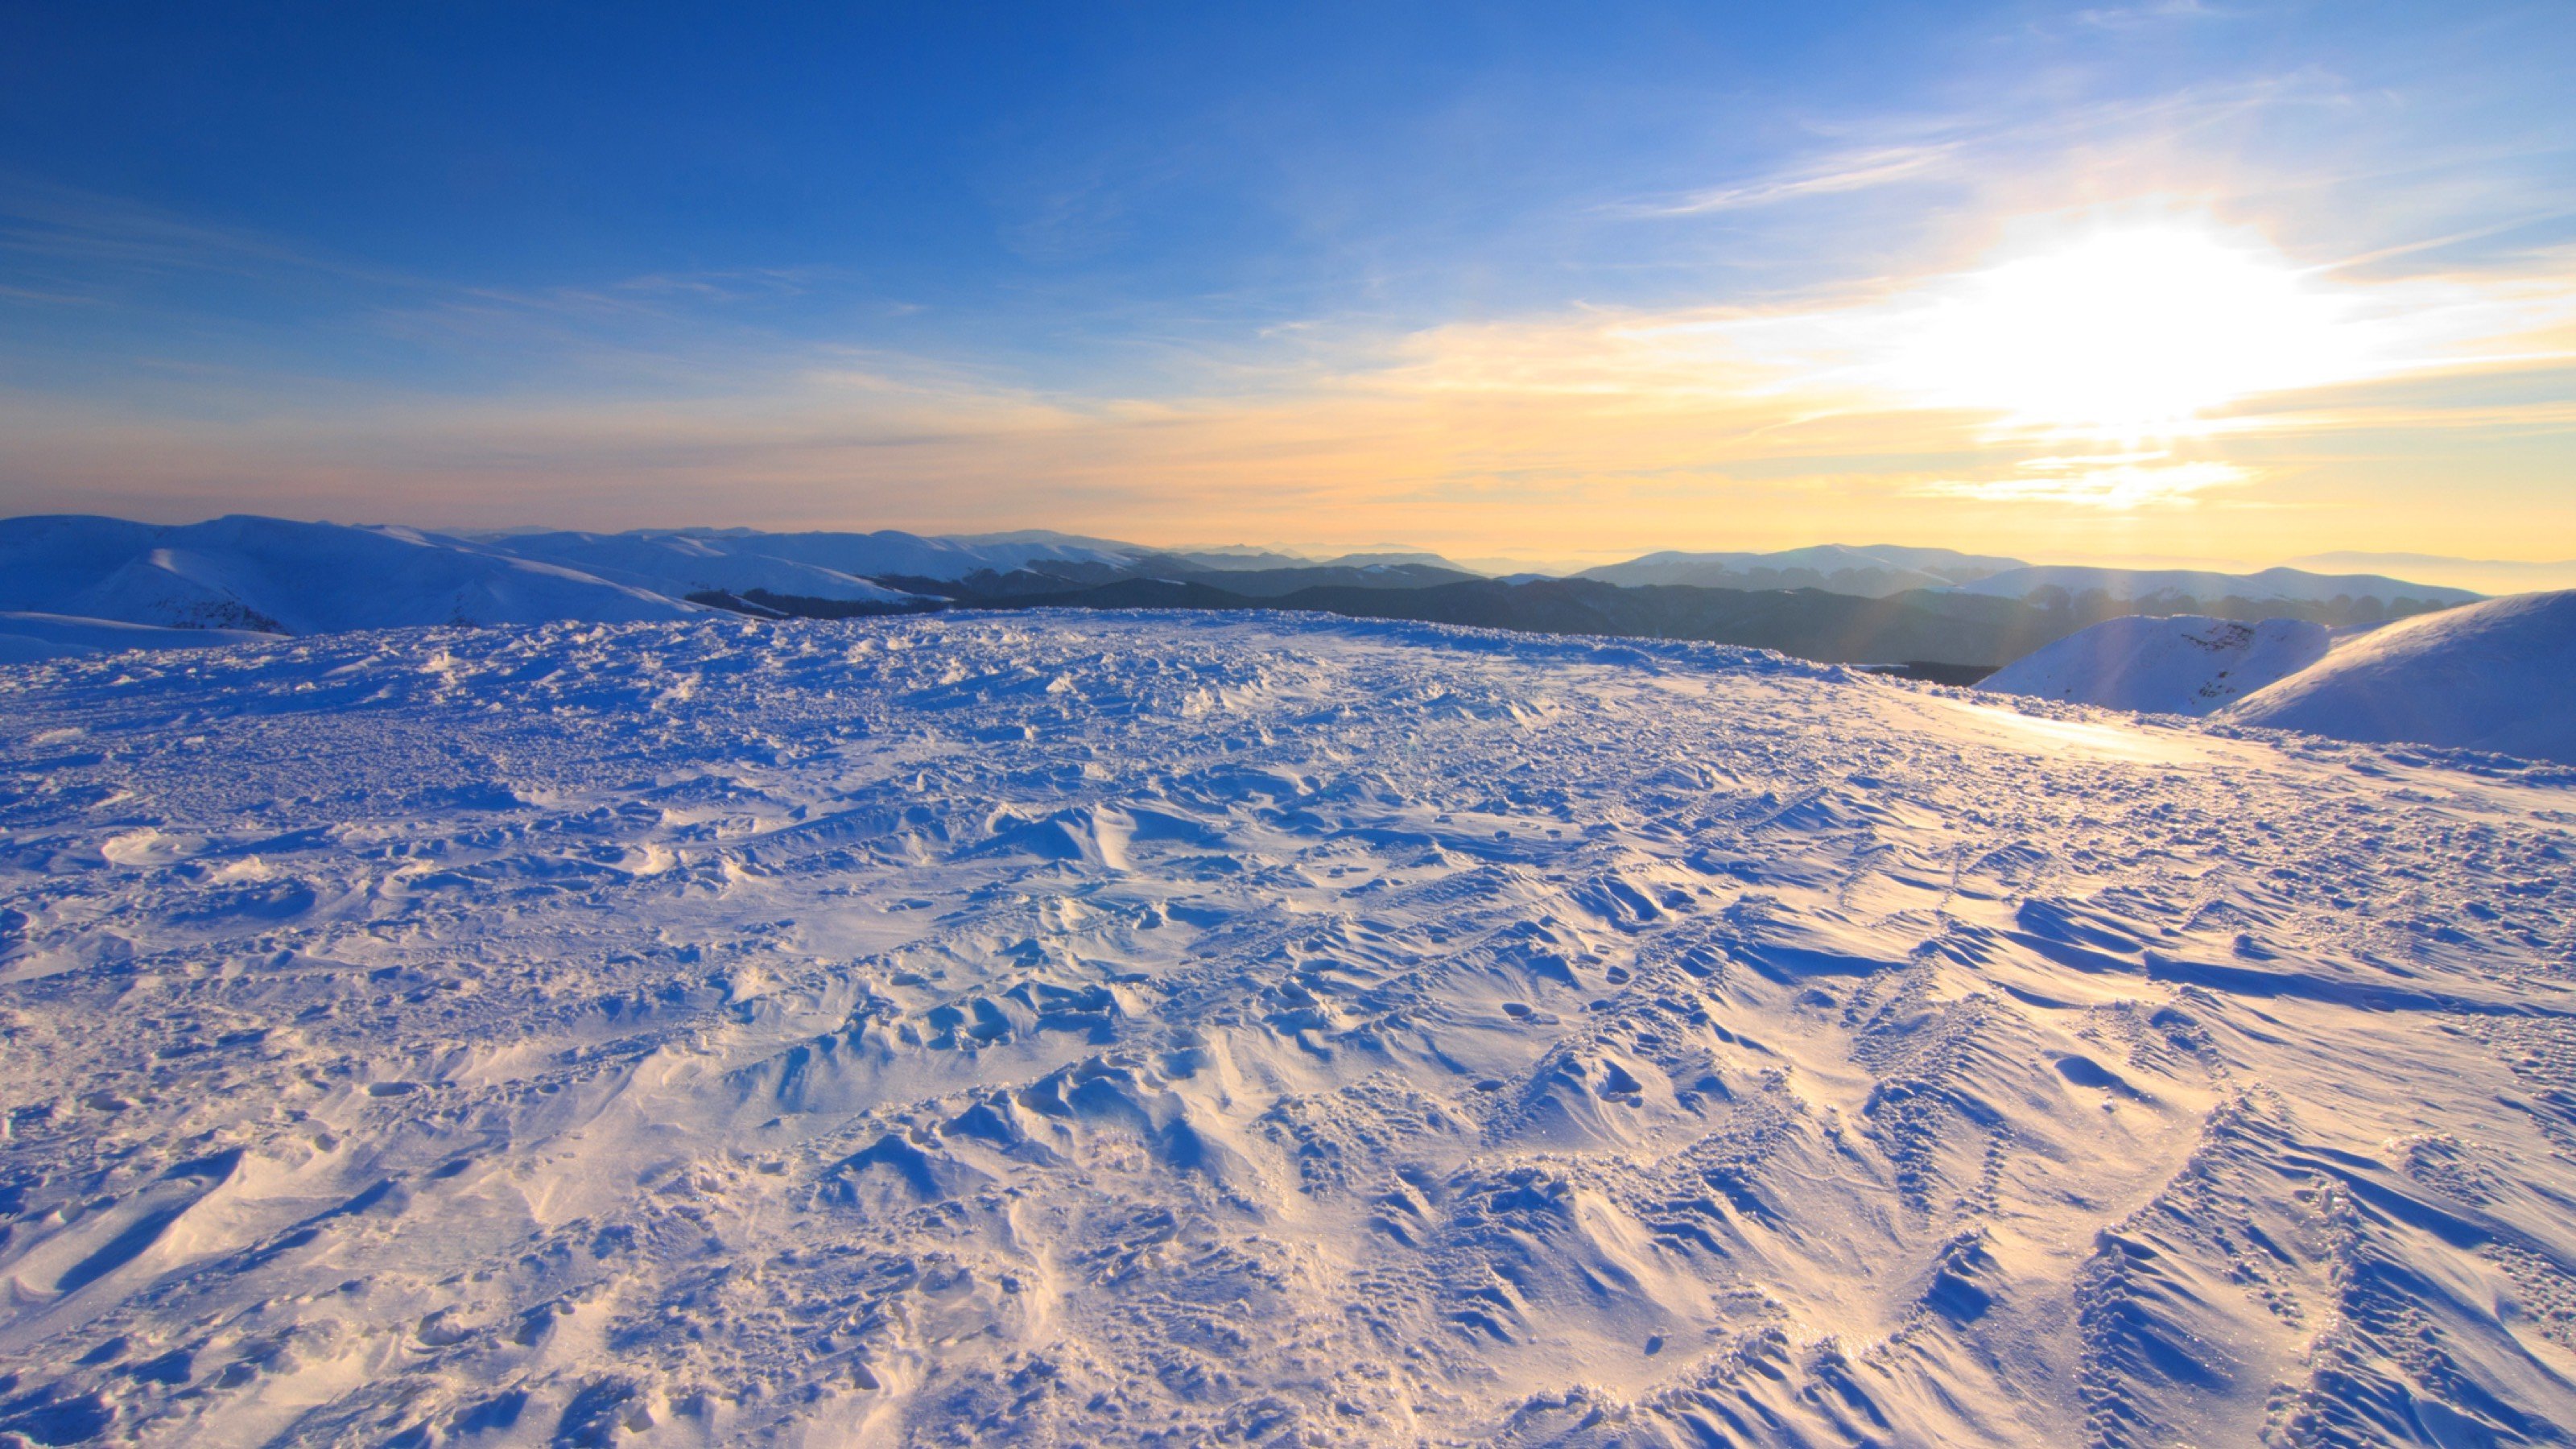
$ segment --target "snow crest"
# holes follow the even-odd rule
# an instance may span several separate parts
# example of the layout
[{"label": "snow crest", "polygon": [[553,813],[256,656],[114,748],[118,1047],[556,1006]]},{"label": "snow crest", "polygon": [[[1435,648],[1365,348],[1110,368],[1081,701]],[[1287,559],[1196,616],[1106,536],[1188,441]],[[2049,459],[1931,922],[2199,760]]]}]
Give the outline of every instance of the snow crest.
[{"label": "snow crest", "polygon": [[2448,773],[2359,747],[2032,714],[1744,651],[1297,619],[1033,615],[775,626],[738,620],[393,633],[0,669],[0,1107],[0,1435],[161,1443],[766,1442],[1812,1444],[2543,1443],[2576,1419],[2576,877],[2569,793],[2535,775]]},{"label": "snow crest", "polygon": [[2103,621],[2048,645],[1988,676],[1978,687],[1988,691],[2143,712],[2206,715],[2326,657],[2333,633],[2322,625],[2290,618],[2251,623],[2195,616],[2126,616]]},{"label": "snow crest", "polygon": [[2395,624],[2348,641],[2319,664],[2240,701],[2224,712],[2230,721],[2371,741],[2400,741],[2485,750],[2576,765],[2576,591],[2505,597]]}]

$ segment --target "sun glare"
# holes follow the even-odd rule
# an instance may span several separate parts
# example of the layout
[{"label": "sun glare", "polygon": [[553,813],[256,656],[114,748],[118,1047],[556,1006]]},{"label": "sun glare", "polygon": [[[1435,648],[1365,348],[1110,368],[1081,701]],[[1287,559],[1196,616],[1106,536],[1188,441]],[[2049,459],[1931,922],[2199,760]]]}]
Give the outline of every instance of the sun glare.
[{"label": "sun glare", "polygon": [[2343,305],[2275,252],[2183,223],[2108,228],[2016,256],[1935,289],[1909,317],[1893,362],[1898,382],[1930,403],[1998,413],[2013,427],[2132,440],[2187,432],[2195,419],[2240,397],[2334,382],[2360,362]]}]

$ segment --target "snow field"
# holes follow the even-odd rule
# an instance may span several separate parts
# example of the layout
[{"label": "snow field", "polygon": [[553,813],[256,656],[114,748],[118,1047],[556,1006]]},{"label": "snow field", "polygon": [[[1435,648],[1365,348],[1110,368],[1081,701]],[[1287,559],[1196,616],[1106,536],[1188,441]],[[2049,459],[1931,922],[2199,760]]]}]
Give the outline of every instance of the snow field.
[{"label": "snow field", "polygon": [[1742,651],[1292,618],[1038,615],[767,626],[738,620],[360,635],[0,669],[0,1218],[0,1432],[168,1443],[1947,1443],[2559,1443],[2576,1415],[2575,797],[2550,774],[2450,770],[2366,746],[2240,739],[1993,704]]}]

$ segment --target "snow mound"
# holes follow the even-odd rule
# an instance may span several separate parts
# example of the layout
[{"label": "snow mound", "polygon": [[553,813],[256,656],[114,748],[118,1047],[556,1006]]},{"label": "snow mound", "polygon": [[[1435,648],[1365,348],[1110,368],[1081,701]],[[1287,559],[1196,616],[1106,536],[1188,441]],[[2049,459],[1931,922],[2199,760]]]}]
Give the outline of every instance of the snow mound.
[{"label": "snow mound", "polygon": [[556,620],[619,622],[680,618],[699,612],[695,606],[543,562],[500,556],[452,539],[405,529],[357,527],[234,515],[191,526],[161,528],[100,517],[37,517],[0,520],[0,608],[48,612],[164,627],[241,629],[298,634],[419,625],[535,623]]},{"label": "snow mound", "polygon": [[2333,636],[2325,626],[2300,620],[2272,619],[2255,624],[2196,616],[2128,616],[2107,620],[2054,642],[1997,671],[1979,684],[1983,690],[2143,712],[2204,715],[2325,658]]},{"label": "snow mound", "polygon": [[2352,639],[2315,666],[2246,697],[2223,712],[2233,722],[2305,731],[2348,740],[2406,742],[2475,749],[2576,764],[2576,590],[2503,598],[2404,621]]},{"label": "snow mound", "polygon": [[2556,777],[2224,736],[2178,720],[2112,727],[1703,644],[1526,637],[1304,617],[1031,613],[774,625],[749,620],[406,631],[0,668],[0,1439],[198,1444],[2515,1444],[2560,1442],[2576,1415],[2576,836]]}]

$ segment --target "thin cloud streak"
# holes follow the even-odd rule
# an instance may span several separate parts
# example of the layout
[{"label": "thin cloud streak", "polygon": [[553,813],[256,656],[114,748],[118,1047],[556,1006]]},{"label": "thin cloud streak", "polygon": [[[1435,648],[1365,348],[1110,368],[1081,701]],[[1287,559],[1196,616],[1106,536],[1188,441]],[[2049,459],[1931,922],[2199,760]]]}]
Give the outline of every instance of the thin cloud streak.
[{"label": "thin cloud streak", "polygon": [[1888,147],[1829,158],[1808,170],[1745,184],[1711,189],[1666,202],[1640,202],[1621,208],[1625,214],[1643,217],[1685,217],[1756,208],[1802,198],[1856,192],[1906,181],[1926,179],[1951,171],[1963,148],[1959,142],[1932,145]]}]

